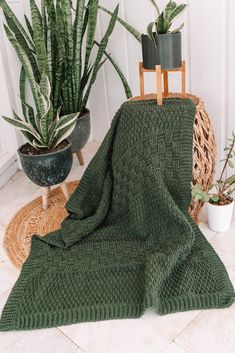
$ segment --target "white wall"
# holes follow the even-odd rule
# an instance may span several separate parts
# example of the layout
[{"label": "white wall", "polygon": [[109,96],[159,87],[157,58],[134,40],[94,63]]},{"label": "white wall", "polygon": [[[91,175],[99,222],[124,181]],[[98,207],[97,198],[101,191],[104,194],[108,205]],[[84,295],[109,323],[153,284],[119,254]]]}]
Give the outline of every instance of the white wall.
[{"label": "white wall", "polygon": [[[231,135],[231,129],[235,130],[235,72],[235,0],[184,0],[189,4],[188,11],[184,14],[185,26],[183,33],[183,56],[187,62],[187,91],[202,97],[212,119],[216,134],[218,149],[218,159],[221,159],[226,138]],[[91,94],[90,105],[92,115],[93,137],[97,140],[102,140],[110,124],[112,117],[120,105],[125,99],[124,91],[116,73],[107,61],[105,66],[101,71]],[[141,45],[118,24],[109,44],[109,51],[118,62],[128,78],[134,95],[139,95],[138,64],[141,59]],[[119,1],[120,5],[120,15],[141,32],[145,32],[147,24],[154,18],[155,10],[151,4],[150,0],[99,0],[102,5],[112,10]],[[13,49],[5,42],[6,48],[3,55],[10,72],[6,72],[10,99],[12,105],[19,108],[18,93],[16,84],[19,71],[19,65]],[[13,10],[22,18],[23,13],[28,10],[28,0],[10,0],[9,3]],[[100,14],[98,28],[98,40],[103,36],[109,16],[105,14]],[[148,91],[155,91],[154,77],[148,73],[146,80]],[[176,73],[171,79],[171,90],[176,91],[180,88]],[[167,0],[157,0],[161,8],[166,4]],[[0,141],[2,137],[0,130]]]},{"label": "white wall", "polygon": [[[188,10],[184,17],[185,25],[183,32],[183,57],[187,62],[187,88],[189,92],[199,96],[204,100],[207,109],[213,121],[218,147],[218,161],[223,156],[223,148],[227,137],[231,136],[231,131],[235,129],[235,6],[235,0],[188,0]],[[111,67],[107,64],[100,75],[93,93],[91,101],[92,114],[94,129],[94,138],[100,140],[107,130],[114,113],[125,98],[121,85]],[[129,80],[134,95],[139,95],[138,70],[138,63],[141,59],[141,46],[118,24],[109,46],[109,50],[121,65]],[[120,0],[120,15],[141,32],[145,32],[147,24],[154,18],[155,11],[149,0]],[[103,0],[101,4],[112,10],[118,2],[117,0]],[[147,80],[149,92],[155,90],[154,79],[151,75]],[[100,16],[101,26],[101,34],[104,33],[105,24],[107,20],[107,16],[103,14]],[[179,89],[177,78],[172,76],[171,87],[173,91]],[[166,4],[167,0],[158,0],[157,2],[161,7]]]}]

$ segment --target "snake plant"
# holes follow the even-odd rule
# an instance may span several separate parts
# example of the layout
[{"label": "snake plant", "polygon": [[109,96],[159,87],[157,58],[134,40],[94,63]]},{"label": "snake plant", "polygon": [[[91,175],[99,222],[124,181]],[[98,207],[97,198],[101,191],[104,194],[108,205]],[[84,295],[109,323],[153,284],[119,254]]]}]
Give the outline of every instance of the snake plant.
[{"label": "snake plant", "polygon": [[23,103],[28,111],[27,118],[21,118],[13,111],[14,118],[3,116],[6,121],[21,131],[30,145],[37,149],[50,149],[55,147],[69,136],[73,130],[75,126],[78,113],[74,113],[60,117],[59,116],[59,109],[54,120],[53,111],[50,99],[51,93],[51,88],[48,76],[43,72],[39,85],[34,81],[34,97],[35,105],[37,108],[37,114],[34,113],[34,109],[26,103]]},{"label": "snake plant", "polygon": [[150,23],[149,24],[147,28],[147,32],[150,38],[155,42],[156,40],[154,34],[154,33],[159,34],[175,33],[181,31],[184,26],[184,22],[177,28],[171,31],[171,27],[176,18],[183,13],[183,12],[187,6],[187,4],[183,4],[177,5],[175,1],[170,0],[165,7],[161,13],[159,9],[159,8],[155,1],[156,0],[150,0],[154,6],[156,10],[158,15],[157,19]]},{"label": "snake plant", "polygon": [[74,10],[71,0],[41,0],[40,9],[34,0],[30,0],[31,20],[25,15],[25,27],[21,24],[5,0],[0,0],[0,6],[4,13],[6,21],[5,30],[8,38],[12,44],[22,64],[20,79],[20,95],[22,102],[22,108],[26,121],[30,119],[27,107],[25,88],[28,81],[31,88],[38,115],[41,109],[38,105],[37,88],[40,84],[43,73],[47,75],[51,88],[51,107],[54,117],[61,106],[61,115],[81,112],[85,110],[92,87],[96,80],[98,72],[106,60],[110,61],[120,78],[128,98],[132,96],[130,88],[126,79],[118,65],[106,49],[118,17],[118,5],[112,13],[103,37],[100,42],[95,41],[99,6],[99,0],[80,0],[76,2],[76,6]]}]

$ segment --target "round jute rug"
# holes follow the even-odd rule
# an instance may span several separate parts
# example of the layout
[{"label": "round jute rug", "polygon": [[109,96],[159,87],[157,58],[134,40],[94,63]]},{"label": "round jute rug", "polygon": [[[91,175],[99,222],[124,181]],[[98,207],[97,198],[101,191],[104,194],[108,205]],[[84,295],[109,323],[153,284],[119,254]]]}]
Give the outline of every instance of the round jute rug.
[{"label": "round jute rug", "polygon": [[[39,197],[29,203],[19,210],[10,222],[6,230],[3,245],[10,259],[14,266],[20,269],[21,268],[29,253],[31,244],[31,238],[33,234],[44,235],[59,228],[62,221],[67,215],[66,209],[64,208],[66,201],[60,187],[57,187],[50,192],[48,204],[48,209],[44,210],[42,208],[42,199]],[[68,183],[69,192],[72,193],[78,184],[77,180]]]}]

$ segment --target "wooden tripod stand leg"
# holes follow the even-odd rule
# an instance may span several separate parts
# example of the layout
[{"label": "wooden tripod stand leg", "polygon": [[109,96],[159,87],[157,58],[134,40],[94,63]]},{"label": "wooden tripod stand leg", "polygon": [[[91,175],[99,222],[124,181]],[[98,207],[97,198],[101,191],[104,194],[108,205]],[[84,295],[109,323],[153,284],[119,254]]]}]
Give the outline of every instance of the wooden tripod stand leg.
[{"label": "wooden tripod stand leg", "polygon": [[77,151],[76,154],[77,157],[80,165],[83,166],[84,165],[84,161],[81,149],[80,151]]},{"label": "wooden tripod stand leg", "polygon": [[164,76],[164,95],[166,98],[169,94],[169,90],[168,77],[168,72],[166,71],[165,70],[163,74]]},{"label": "wooden tripod stand leg", "polygon": [[186,65],[185,61],[182,61],[182,97],[185,97],[186,95]]},{"label": "wooden tripod stand leg", "polygon": [[157,94],[157,103],[158,105],[162,105],[163,104],[162,87],[162,76],[161,65],[156,65],[156,78]]},{"label": "wooden tripod stand leg", "polygon": [[139,64],[139,73],[140,89],[140,95],[142,99],[144,96],[144,75],[143,68],[143,64],[141,61]]},{"label": "wooden tripod stand leg", "polygon": [[65,181],[61,183],[60,182],[60,187],[66,199],[67,200],[68,200],[70,196],[69,194],[68,187]]},{"label": "wooden tripod stand leg", "polygon": [[48,207],[48,200],[50,189],[50,187],[41,187],[42,197],[42,203],[43,209],[47,209]]}]

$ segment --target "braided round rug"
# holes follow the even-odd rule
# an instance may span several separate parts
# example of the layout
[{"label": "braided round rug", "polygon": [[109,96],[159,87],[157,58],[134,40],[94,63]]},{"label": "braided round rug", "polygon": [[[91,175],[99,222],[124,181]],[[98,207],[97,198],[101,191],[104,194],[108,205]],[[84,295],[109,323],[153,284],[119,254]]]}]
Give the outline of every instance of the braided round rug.
[{"label": "braided round rug", "polygon": [[[14,266],[20,269],[25,261],[29,253],[31,244],[31,238],[33,234],[44,235],[59,228],[62,221],[67,216],[67,212],[64,206],[65,206],[66,200],[59,186],[57,187],[50,192],[48,203],[48,209],[44,210],[42,208],[42,200],[40,196],[26,205],[17,212],[10,222],[6,230],[3,245],[10,259]],[[78,181],[67,182],[70,194],[74,191],[78,184]]]}]

